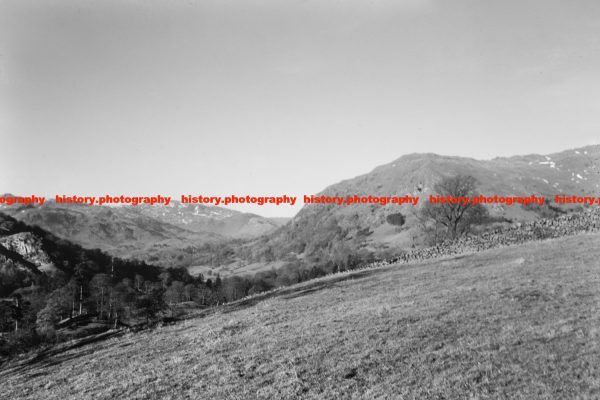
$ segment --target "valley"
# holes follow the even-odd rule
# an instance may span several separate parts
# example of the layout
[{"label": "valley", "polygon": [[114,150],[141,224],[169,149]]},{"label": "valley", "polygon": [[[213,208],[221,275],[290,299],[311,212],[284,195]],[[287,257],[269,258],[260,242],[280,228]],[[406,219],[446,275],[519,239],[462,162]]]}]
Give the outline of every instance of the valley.
[{"label": "valley", "polygon": [[[186,267],[193,273],[228,276],[249,274],[297,264],[307,267],[315,263],[321,265],[336,261],[330,257],[332,248],[340,248],[339,252],[360,254],[362,260],[391,257],[409,248],[426,245],[427,239],[423,234],[418,213],[432,193],[434,184],[446,175],[470,174],[478,181],[478,193],[503,198],[528,199],[535,195],[530,204],[483,203],[493,218],[504,223],[515,223],[534,220],[580,209],[584,204],[566,202],[557,206],[550,201],[557,194],[589,198],[600,190],[600,171],[594,166],[600,163],[600,146],[589,146],[547,155],[529,155],[479,160],[426,153],[405,155],[368,173],[332,185],[313,195],[305,196],[310,201],[291,219],[267,218],[211,205],[170,202],[169,206],[97,207],[57,204],[49,200],[41,207],[0,207],[2,211],[29,224],[40,226],[67,240],[91,248],[96,247],[118,257],[135,258],[164,267]],[[391,225],[387,220],[391,214],[401,214],[406,222],[400,227]],[[361,198],[390,198],[408,201],[363,203]],[[349,204],[344,201],[349,197],[360,200]]]},{"label": "valley", "polygon": [[213,312],[170,326],[90,344],[26,365],[16,362],[2,368],[3,395],[13,399],[108,399],[117,397],[160,399],[197,398],[259,399],[288,398],[325,399],[348,398],[377,399],[391,395],[407,399],[474,398],[496,399],[595,398],[600,394],[600,376],[595,366],[600,361],[599,334],[600,271],[598,266],[600,235],[590,234],[540,242],[432,261],[337,274],[256,296],[216,308]]}]

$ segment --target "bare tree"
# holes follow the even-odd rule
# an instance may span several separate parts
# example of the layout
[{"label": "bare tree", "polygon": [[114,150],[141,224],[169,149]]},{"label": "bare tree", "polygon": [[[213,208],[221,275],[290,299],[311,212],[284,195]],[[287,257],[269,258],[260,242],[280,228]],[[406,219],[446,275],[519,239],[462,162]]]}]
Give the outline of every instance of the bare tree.
[{"label": "bare tree", "polygon": [[[450,238],[455,238],[463,234],[468,232],[471,226],[483,222],[488,216],[487,209],[479,204],[473,204],[469,201],[448,201],[440,203],[427,202],[421,210],[421,217],[427,221],[432,221],[436,226],[440,224],[444,226],[447,234]],[[466,175],[458,175],[444,178],[434,186],[434,193],[444,198],[448,197],[457,198],[469,199],[473,196],[478,183],[474,177]]]},{"label": "bare tree", "polygon": [[184,293],[185,283],[178,281],[173,281],[170,286],[166,289],[165,296],[169,303],[177,303],[181,301],[183,297]]},{"label": "bare tree", "polygon": [[114,321],[114,327],[116,328],[119,321],[130,317],[131,309],[135,304],[136,296],[136,291],[124,278],[123,282],[119,283],[112,288],[111,294],[111,298],[113,306],[113,310],[112,317]]},{"label": "bare tree", "polygon": [[164,289],[165,289],[171,284],[172,280],[173,280],[171,275],[169,272],[165,271],[160,274],[159,277],[160,280]]},{"label": "bare tree", "polygon": [[95,274],[90,282],[90,287],[92,291],[92,295],[96,302],[97,308],[99,312],[99,319],[103,319],[104,312],[106,303],[108,298],[108,293],[110,285],[110,279],[109,275],[105,274]]},{"label": "bare tree", "polygon": [[184,295],[185,301],[191,301],[195,300],[198,296],[198,289],[195,285],[191,284],[186,284],[184,288]]}]

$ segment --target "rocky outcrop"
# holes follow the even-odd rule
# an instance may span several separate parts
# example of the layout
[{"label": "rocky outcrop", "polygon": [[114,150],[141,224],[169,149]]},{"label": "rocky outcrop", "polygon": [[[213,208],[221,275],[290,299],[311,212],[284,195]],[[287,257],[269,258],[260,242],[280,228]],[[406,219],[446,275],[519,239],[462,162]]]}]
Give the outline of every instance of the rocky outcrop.
[{"label": "rocky outcrop", "polygon": [[26,260],[37,266],[39,269],[47,266],[52,263],[49,257],[44,251],[43,252],[41,239],[30,232],[23,232],[3,237],[0,238],[0,243],[3,247],[20,255]]}]

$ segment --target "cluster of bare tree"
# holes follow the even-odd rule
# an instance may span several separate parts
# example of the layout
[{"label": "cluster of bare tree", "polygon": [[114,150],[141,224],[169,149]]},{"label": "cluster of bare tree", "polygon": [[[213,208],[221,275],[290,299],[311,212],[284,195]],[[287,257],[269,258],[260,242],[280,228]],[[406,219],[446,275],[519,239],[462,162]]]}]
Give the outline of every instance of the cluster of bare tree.
[{"label": "cluster of bare tree", "polygon": [[[170,313],[170,307],[175,304],[185,302],[194,302],[195,306],[208,307],[227,300],[225,290],[230,290],[231,283],[226,288],[218,275],[215,280],[204,280],[202,276],[192,277],[185,270],[171,269],[155,274],[136,273],[125,277],[122,273],[105,271],[95,272],[81,267],[77,273],[67,279],[59,277],[43,277],[33,285],[16,291],[0,301],[0,355],[7,355],[43,342],[54,342],[74,336],[76,328],[82,327],[82,334],[86,334],[86,326],[92,324],[97,329],[108,329],[120,326],[147,326],[157,322]],[[244,295],[248,292],[240,292]]]},{"label": "cluster of bare tree", "polygon": [[204,280],[202,276],[192,278],[185,269],[164,269],[138,261],[113,258],[98,250],[89,250],[59,238],[37,227],[30,226],[0,213],[0,232],[7,235],[26,233],[39,239],[39,252],[46,255],[53,268],[51,273],[42,273],[33,265],[7,251],[2,254],[0,269],[0,356],[10,354],[46,341],[53,341],[85,332],[86,324],[106,329],[119,325],[151,324],[167,313],[170,304],[191,300],[201,306],[209,306],[223,301],[222,282],[220,277]]}]

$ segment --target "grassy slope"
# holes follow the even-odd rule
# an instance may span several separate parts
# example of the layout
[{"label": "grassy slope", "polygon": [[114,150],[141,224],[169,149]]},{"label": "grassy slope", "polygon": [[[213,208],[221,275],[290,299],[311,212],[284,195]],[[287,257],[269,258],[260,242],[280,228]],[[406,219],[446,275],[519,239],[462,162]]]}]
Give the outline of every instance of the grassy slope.
[{"label": "grassy slope", "polygon": [[537,399],[600,398],[600,235],[588,235],[485,252],[441,261],[358,272],[302,284],[271,297],[230,306],[214,314],[150,332],[132,334],[72,350],[25,369],[0,371],[1,397],[14,399],[191,398],[223,399],[282,398],[480,399],[493,398]]}]

